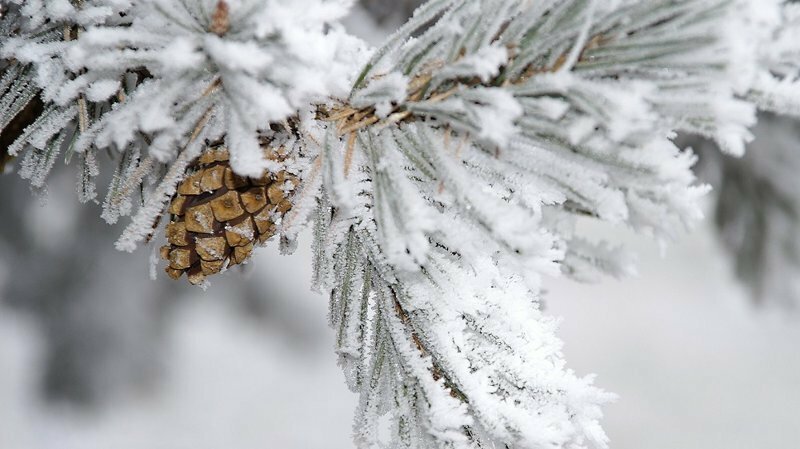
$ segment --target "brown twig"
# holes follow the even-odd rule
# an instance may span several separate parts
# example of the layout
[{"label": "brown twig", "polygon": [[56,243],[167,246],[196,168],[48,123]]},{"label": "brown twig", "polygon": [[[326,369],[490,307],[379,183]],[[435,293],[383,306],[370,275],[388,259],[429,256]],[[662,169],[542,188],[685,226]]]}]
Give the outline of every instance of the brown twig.
[{"label": "brown twig", "polygon": [[356,141],[357,135],[354,131],[349,134],[344,160],[344,177],[347,178],[349,174],[352,164]]},{"label": "brown twig", "polygon": [[431,358],[431,366],[430,370],[434,380],[443,379],[445,386],[450,392],[450,396],[468,404],[469,401],[467,397],[458,387],[440,366],[418,335],[411,322],[410,315],[405,311],[400,302],[396,290],[391,288],[392,297],[394,305],[395,311],[402,322],[410,332],[412,340],[417,348],[423,356]]},{"label": "brown twig", "polygon": [[[448,85],[446,89],[441,91],[435,90],[429,92],[428,89],[437,69],[444,65],[440,62],[428,64],[422,72],[410,80],[407,87],[407,98],[394,107],[385,120],[378,117],[373,106],[362,108],[355,108],[345,102],[328,111],[322,111],[321,115],[324,120],[337,123],[337,130],[340,136],[355,132],[373,125],[386,126],[405,121],[413,121],[419,119],[405,105],[410,103],[443,101],[455,94],[462,88],[469,88],[479,86],[494,86],[501,82],[500,77],[487,81],[476,78],[459,80],[456,85]],[[502,80],[501,85],[507,86],[524,83],[532,77],[539,74],[556,72],[567,62],[569,54],[564,52],[550,67],[542,67],[531,64],[516,78]],[[583,61],[587,51],[600,47],[612,39],[602,35],[596,35],[589,40],[581,51],[578,60]],[[386,75],[377,75],[372,78],[377,79]],[[511,56],[509,63],[513,62],[515,57]],[[513,47],[508,50],[513,51]]]}]

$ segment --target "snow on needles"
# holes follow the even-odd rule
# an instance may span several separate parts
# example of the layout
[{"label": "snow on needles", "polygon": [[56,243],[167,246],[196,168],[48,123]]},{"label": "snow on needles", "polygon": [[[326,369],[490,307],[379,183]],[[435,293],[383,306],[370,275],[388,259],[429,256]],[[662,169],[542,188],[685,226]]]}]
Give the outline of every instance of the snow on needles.
[{"label": "snow on needles", "polygon": [[[171,0],[55,2],[16,0],[8,18],[0,19],[3,57],[16,62],[0,80],[0,123],[6,124],[36,94],[46,102],[45,111],[8,150],[12,155],[29,148],[20,172],[40,187],[62,146],[81,159],[81,197],[92,200],[97,150],[111,147],[121,155],[102,216],[111,223],[132,210],[131,192],[141,188],[144,200],[116,246],[130,251],[147,238],[190,164],[210,141],[225,140],[235,172],[253,176],[282,167],[264,158],[261,138],[288,149],[286,161],[303,182],[292,214],[283,228],[286,247],[309,221],[314,229],[315,285],[330,295],[330,321],[337,334],[336,348],[350,387],[361,395],[355,434],[359,447],[472,449],[484,447],[574,449],[607,444],[598,420],[610,396],[565,368],[554,322],[539,311],[542,274],[565,274],[583,280],[633,273],[625,250],[581,236],[578,219],[603,221],[663,240],[674,238],[701,218],[698,200],[709,188],[698,183],[691,169],[697,158],[672,142],[678,132],[706,136],[730,154],[742,155],[758,109],[798,115],[797,8],[775,0],[430,0],[365,63],[362,42],[347,35],[337,22],[351,6],[351,0]],[[391,428],[388,442],[379,436],[386,415]],[[269,125],[292,118],[287,130],[272,130]]]},{"label": "snow on needles", "polygon": [[[333,24],[347,11],[348,2],[319,0],[244,0],[183,2],[167,0],[143,0],[125,10],[126,24],[100,23],[85,30],[75,42],[59,44],[67,67],[75,76],[70,79],[40,79],[53,100],[64,105],[85,94],[93,101],[101,101],[119,93],[122,80],[132,72],[145,73],[143,82],[110,112],[104,115],[81,139],[77,149],[82,152],[92,145],[122,149],[134,141],[137,130],[154,137],[149,151],[160,161],[167,162],[175,158],[206,112],[216,115],[225,123],[222,134],[208,138],[225,137],[232,152],[232,166],[239,174],[257,176],[271,168],[258,146],[258,130],[288,117],[309,104],[346,91],[352,64],[349,58],[357,54],[358,43]],[[220,14],[221,28],[214,30],[214,14]]]},{"label": "snow on needles", "polygon": [[[609,222],[667,242],[702,218],[699,200],[709,189],[695,180],[693,152],[679,149],[672,140],[677,131],[709,137],[729,154],[742,154],[758,109],[769,104],[747,98],[757,74],[767,74],[759,64],[764,47],[783,22],[748,18],[747,8],[763,8],[764,17],[779,17],[779,3],[718,0],[595,1],[559,0],[433,0],[423,5],[406,25],[377,50],[358,78],[346,109],[333,113],[340,123],[319,122],[317,141],[325,141],[320,152],[323,181],[315,227],[318,283],[331,295],[331,321],[339,333],[337,348],[351,387],[361,394],[356,440],[364,447],[379,447],[378,417],[389,414],[393,431],[385,447],[480,448],[577,448],[606,445],[599,423],[601,405],[610,398],[601,390],[563,370],[553,329],[537,313],[541,274],[562,272],[576,279],[591,280],[601,275],[624,276],[634,271],[627,252],[605,242],[595,243],[581,236],[578,218]],[[773,58],[777,68],[790,52],[783,51]]]}]

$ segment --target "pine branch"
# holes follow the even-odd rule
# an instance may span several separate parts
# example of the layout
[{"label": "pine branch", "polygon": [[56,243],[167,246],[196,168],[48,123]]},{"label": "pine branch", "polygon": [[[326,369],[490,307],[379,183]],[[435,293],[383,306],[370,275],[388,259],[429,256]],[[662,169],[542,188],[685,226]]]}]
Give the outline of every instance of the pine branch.
[{"label": "pine branch", "polygon": [[[699,55],[721,51],[720,40],[703,22],[687,17],[709,17],[726,3],[681,2],[679,8],[665,1],[654,15],[649,6],[625,5],[618,10],[599,9],[595,15],[589,2],[559,2],[536,8],[510,2],[487,2],[470,8],[459,2],[433,2],[423,9],[364,69],[348,101],[317,113],[320,118],[334,123],[338,135],[346,142],[344,168],[348,173],[358,147],[370,155],[372,167],[393,162],[392,151],[400,153],[391,172],[401,173],[411,165],[422,197],[452,196],[442,204],[460,204],[475,223],[486,230],[506,252],[520,254],[524,251],[511,235],[504,235],[471,199],[470,179],[478,179],[506,193],[482,203],[521,205],[520,220],[529,229],[538,227],[538,210],[554,203],[571,205],[561,210],[615,222],[625,222],[637,230],[669,238],[701,215],[693,202],[705,189],[692,186],[692,155],[680,152],[668,139],[648,140],[643,136],[664,135],[688,122],[653,92],[696,88],[705,82],[707,93],[734,107],[741,106],[728,90],[709,87],[718,79],[707,74],[709,60]],[[674,64],[678,58],[698,63],[679,67],[693,82],[684,86],[649,72],[654,64]],[[454,140],[461,141],[454,161],[428,149]],[[391,176],[373,180],[377,191],[394,192],[405,182]],[[408,228],[402,212],[387,215],[377,227],[381,233],[395,220],[398,231]],[[403,48],[404,39],[438,15],[439,22]],[[450,22],[475,29],[475,35],[448,34]],[[497,19],[483,27],[477,11],[498,10]],[[672,37],[671,27],[684,27],[694,43]],[[686,98],[692,105],[681,105],[681,110],[697,110],[695,103],[712,98]],[[740,125],[743,136],[750,119],[745,111]],[[544,45],[533,37],[555,29],[545,40]],[[395,234],[381,238],[386,245],[399,240]],[[598,267],[615,265],[604,261],[598,250]],[[386,74],[370,75],[380,63]],[[622,82],[641,88],[631,94]],[[653,177],[663,180],[659,187],[649,183]],[[387,204],[388,210],[402,210],[404,206]],[[635,60],[629,57],[636,49],[642,53]],[[719,118],[705,117],[702,123],[712,123]],[[621,21],[625,17],[639,18],[639,22]],[[412,265],[425,258],[413,255]],[[425,187],[426,182],[437,185],[436,190]],[[726,70],[721,62],[716,70]]]},{"label": "pine branch", "polygon": [[[389,447],[433,447],[582,448],[588,440],[602,447],[606,439],[598,423],[601,405],[611,397],[564,369],[554,323],[539,312],[540,275],[564,273],[581,280],[632,272],[625,250],[583,238],[575,227],[579,218],[604,221],[664,240],[674,237],[701,217],[697,199],[708,190],[693,178],[694,154],[678,149],[671,139],[678,130],[711,138],[728,154],[742,154],[758,107],[793,115],[797,110],[795,7],[743,0],[543,0],[430,0],[355,72],[361,43],[345,35],[335,24],[346,12],[348,1],[173,0],[60,2],[58,9],[38,0],[12,7],[1,19],[3,68],[11,67],[0,83],[0,123],[10,124],[38,93],[44,108],[10,145],[8,154],[25,154],[20,172],[40,187],[60,151],[80,159],[79,190],[82,200],[93,200],[98,150],[107,149],[119,160],[102,216],[108,221],[135,214],[117,246],[130,251],[151,236],[169,200],[181,216],[176,187],[182,185],[204,200],[229,191],[237,200],[195,215],[196,233],[212,234],[223,250],[212,254],[173,225],[168,253],[174,274],[186,269],[197,283],[252,250],[254,232],[237,251],[226,237],[234,216],[263,214],[259,236],[270,236],[279,226],[284,248],[290,248],[302,225],[314,221],[316,285],[329,294],[339,356],[351,388],[360,394],[356,441],[364,448],[380,445],[379,418],[389,414],[392,430]],[[231,168],[210,164],[207,191],[185,173],[212,143],[224,145]],[[293,204],[284,198],[289,180],[275,178],[273,210],[263,204],[266,190],[241,177],[260,179],[289,170],[302,180]],[[264,158],[264,143],[284,142],[289,158]],[[240,189],[255,187],[253,210],[244,215]],[[134,212],[131,194],[142,191],[142,206]],[[220,187],[222,171],[233,184]]]},{"label": "pine branch", "polygon": [[[196,135],[195,125],[205,117],[212,126],[202,131],[209,141],[223,140],[232,151],[231,164],[238,173],[258,177],[266,170],[276,173],[284,168],[262,156],[260,139],[270,132],[270,123],[280,122],[314,100],[347,88],[345,56],[338,48],[358,42],[327,26],[346,11],[345,3],[313,0],[303,9],[284,1],[267,4],[252,0],[231,5],[224,1],[208,0],[192,3],[157,0],[139,2],[86,0],[55,8],[38,1],[12,7],[0,21],[9,36],[2,44],[2,57],[18,59],[36,70],[35,82],[47,107],[34,124],[10,148],[12,155],[29,149],[25,172],[35,186],[42,186],[57,155],[65,150],[67,162],[77,154],[80,168],[78,191],[82,202],[95,198],[96,151],[104,148],[121,165],[145,161],[141,168],[118,171],[110,187],[102,216],[111,223],[132,212],[130,196],[138,190],[145,196],[167,191],[177,180],[163,179],[163,171],[143,172],[150,164],[172,166]],[[152,223],[152,215],[158,213],[151,203],[147,208],[148,220],[135,219],[135,223]],[[324,54],[306,56],[308,45],[322,47]],[[143,239],[151,230],[149,224],[135,233]]]},{"label": "pine branch", "polygon": [[800,79],[800,30],[800,6],[796,2],[788,1],[782,3],[782,7],[779,12],[771,17],[767,16],[773,23],[778,22],[782,24],[778,28],[764,26],[766,44],[761,54],[760,62],[763,68],[758,74],[753,86],[748,91],[747,98],[763,110],[799,118],[800,113]]},{"label": "pine branch", "polygon": [[[21,136],[25,128],[35,121],[36,117],[40,116],[43,111],[44,105],[34,91],[33,92],[15,103],[17,103],[17,107],[4,107],[3,110],[11,111],[8,115],[7,122],[0,127],[0,149],[2,152],[0,155],[0,174],[4,173],[6,165],[16,157],[7,151],[11,145]],[[18,108],[21,104],[22,108]],[[5,99],[6,95],[2,97]]]},{"label": "pine branch", "polygon": [[[461,278],[476,276],[450,256],[440,257],[430,271],[411,276],[387,268],[380,253],[372,251],[370,224],[358,224],[322,203],[317,217],[334,221],[319,228],[316,241],[318,275],[331,294],[331,324],[337,331],[337,351],[352,388],[361,394],[357,423],[357,441],[365,446],[376,445],[380,440],[377,430],[379,415],[386,413],[393,417],[394,429],[391,443],[393,447],[534,447],[548,444],[565,445],[591,438],[602,446],[604,439],[588,409],[571,409],[570,401],[585,394],[583,401],[599,405],[611,397],[588,386],[587,380],[572,379],[563,384],[558,383],[563,373],[551,357],[557,357],[558,344],[552,335],[552,324],[539,316],[540,327],[520,327],[536,315],[535,303],[529,303],[529,292],[511,282],[493,278],[491,263],[482,266],[477,278],[487,281],[486,290],[475,290]],[[575,419],[576,433],[557,434],[544,430],[555,424],[550,413],[564,406]],[[535,354],[544,358],[520,366],[518,357],[531,357]],[[504,316],[501,304],[518,311],[522,316]],[[484,314],[496,314],[491,325],[481,320]]]},{"label": "pine branch", "polygon": [[[24,129],[4,144],[4,152],[14,157],[26,151],[19,171],[23,178],[29,178],[33,189],[42,190],[59,153],[66,150],[65,158],[68,163],[73,156],[75,139],[89,127],[90,115],[110,106],[88,101],[82,93],[73,102],[55,103],[53,89],[62,84],[71,82],[74,77],[61,55],[78,36],[82,28],[105,20],[121,11],[117,2],[80,1],[55,7],[38,1],[6,6],[0,19],[0,35],[5,35],[0,52],[9,77],[16,78],[14,86],[2,93],[1,103],[5,124],[22,114],[26,103],[34,109],[30,120],[24,120]],[[79,156],[78,191],[80,201],[87,202],[95,199],[94,179],[98,173],[96,158],[93,152]],[[23,72],[14,76],[15,69]]]},{"label": "pine branch", "polygon": [[[676,130],[712,137],[727,153],[742,154],[757,107],[747,99],[748,83],[733,75],[750,66],[730,40],[720,18],[745,28],[754,24],[736,11],[742,2],[714,1],[602,2],[582,1],[520,2],[516,1],[430,1],[367,62],[346,101],[318,108],[317,160],[321,160],[325,202],[333,213],[319,212],[315,222],[318,280],[331,295],[332,326],[339,331],[339,356],[353,389],[362,393],[358,427],[368,429],[356,439],[364,446],[375,445],[374,424],[381,413],[392,416],[395,447],[528,447],[581,445],[586,438],[604,444],[593,414],[564,439],[548,440],[547,431],[525,433],[538,419],[526,414],[552,400],[552,390],[531,385],[530,371],[494,371],[522,346],[508,327],[496,327],[498,317],[516,309],[510,298],[488,300],[492,314],[473,313],[484,305],[474,289],[487,269],[506,279],[524,276],[524,285],[537,295],[541,274],[559,270],[576,279],[593,280],[602,275],[625,276],[634,270],[624,249],[585,240],[574,230],[577,217],[606,221],[663,239],[671,239],[702,216],[696,201],[708,188],[697,184],[691,170],[695,156],[679,150],[669,138]],[[384,406],[376,389],[390,389],[396,407]],[[379,336],[388,327],[395,354],[387,353]],[[374,373],[392,357],[404,370]],[[496,357],[483,371],[475,366],[483,351]],[[440,405],[435,398],[454,393],[461,404]],[[448,421],[436,413],[442,406],[463,419]],[[411,384],[415,405],[401,406]],[[594,391],[591,404],[603,403],[603,394]],[[414,363],[415,357],[426,359],[424,368]],[[492,385],[488,395],[476,385]],[[475,273],[476,279],[462,279],[463,273]],[[425,385],[440,380],[434,391]],[[503,408],[511,401],[519,407]]]}]

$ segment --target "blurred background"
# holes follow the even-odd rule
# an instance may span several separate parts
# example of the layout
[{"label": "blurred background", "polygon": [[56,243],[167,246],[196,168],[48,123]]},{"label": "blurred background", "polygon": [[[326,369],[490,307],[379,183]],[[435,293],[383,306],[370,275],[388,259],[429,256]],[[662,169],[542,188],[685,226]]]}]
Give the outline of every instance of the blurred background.
[{"label": "blurred background", "polygon": [[[163,277],[150,281],[150,248],[131,254],[117,252],[112,246],[121,229],[101,222],[99,207],[77,205],[73,167],[61,167],[53,173],[47,193],[30,191],[28,184],[13,173],[0,179],[0,449],[223,449],[234,448],[351,449],[351,419],[357,399],[347,390],[333,351],[333,336],[327,325],[327,300],[309,291],[310,253],[303,243],[293,256],[279,256],[274,246],[262,250],[246,268],[214,280],[207,292]],[[604,423],[614,449],[683,449],[796,447],[800,442],[800,314],[796,285],[800,282],[797,172],[800,167],[800,125],[765,116],[748,157],[742,160],[723,158],[707,142],[685,140],[700,152],[699,176],[719,189],[708,200],[708,221],[664,250],[651,241],[603,229],[586,229],[597,237],[610,234],[639,253],[639,275],[633,279],[584,285],[561,279],[547,279],[546,307],[549,314],[564,317],[560,332],[568,365],[581,375],[597,373],[597,384],[620,396],[608,409]],[[366,0],[347,22],[353,31],[374,42],[396,27],[415,6],[415,1]]]}]

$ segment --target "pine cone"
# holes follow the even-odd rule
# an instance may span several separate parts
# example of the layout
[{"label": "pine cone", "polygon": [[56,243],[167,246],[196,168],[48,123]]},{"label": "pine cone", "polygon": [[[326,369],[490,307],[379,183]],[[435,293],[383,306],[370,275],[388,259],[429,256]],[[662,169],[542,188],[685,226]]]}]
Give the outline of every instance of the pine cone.
[{"label": "pine cone", "polygon": [[[161,257],[170,262],[165,272],[173,279],[177,279],[186,272],[189,282],[195,285],[202,283],[206,277],[218,273],[231,266],[243,263],[249,258],[255,245],[264,243],[276,233],[277,225],[283,216],[292,206],[290,194],[297,185],[297,178],[284,171],[274,174],[266,174],[260,179],[247,178],[235,175],[230,166],[228,150],[220,147],[206,150],[195,163],[192,170],[179,185],[168,211],[171,215],[171,220],[166,229],[166,236],[169,244],[161,248]],[[274,160],[280,160],[284,157],[274,152],[267,157]]]}]

